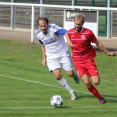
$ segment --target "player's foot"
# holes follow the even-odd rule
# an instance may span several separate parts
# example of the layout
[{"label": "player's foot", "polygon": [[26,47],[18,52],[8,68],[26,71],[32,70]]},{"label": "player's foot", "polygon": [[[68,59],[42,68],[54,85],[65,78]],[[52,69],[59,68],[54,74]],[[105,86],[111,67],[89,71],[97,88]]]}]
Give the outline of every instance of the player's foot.
[{"label": "player's foot", "polygon": [[73,92],[70,92],[71,98],[71,100],[76,100],[77,98],[77,93],[76,95],[75,91],[71,91]]},{"label": "player's foot", "polygon": [[74,73],[74,77],[73,77],[75,82],[78,84],[79,84],[79,78],[76,73],[75,75]]},{"label": "player's foot", "polygon": [[102,104],[106,103],[105,99],[102,97],[99,99],[99,103]]}]

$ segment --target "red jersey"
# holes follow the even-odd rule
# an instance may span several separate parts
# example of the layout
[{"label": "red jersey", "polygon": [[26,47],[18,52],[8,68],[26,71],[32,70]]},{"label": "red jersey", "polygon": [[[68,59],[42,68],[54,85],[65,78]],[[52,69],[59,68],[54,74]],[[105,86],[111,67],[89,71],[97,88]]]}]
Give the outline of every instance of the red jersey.
[{"label": "red jersey", "polygon": [[82,31],[80,32],[75,32],[73,28],[69,30],[68,33],[68,34],[73,45],[72,50],[72,58],[74,62],[77,62],[82,63],[87,62],[93,59],[96,55],[96,53],[94,49],[91,44],[91,42],[94,43],[98,40],[97,39],[94,34],[91,30],[86,28],[82,28]]}]

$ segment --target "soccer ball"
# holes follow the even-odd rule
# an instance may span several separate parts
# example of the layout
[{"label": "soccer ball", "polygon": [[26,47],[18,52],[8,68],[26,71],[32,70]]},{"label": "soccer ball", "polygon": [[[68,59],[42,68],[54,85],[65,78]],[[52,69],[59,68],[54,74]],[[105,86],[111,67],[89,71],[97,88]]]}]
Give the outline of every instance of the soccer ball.
[{"label": "soccer ball", "polygon": [[59,95],[54,95],[50,100],[51,105],[56,108],[61,107],[63,104],[63,100],[61,96]]}]

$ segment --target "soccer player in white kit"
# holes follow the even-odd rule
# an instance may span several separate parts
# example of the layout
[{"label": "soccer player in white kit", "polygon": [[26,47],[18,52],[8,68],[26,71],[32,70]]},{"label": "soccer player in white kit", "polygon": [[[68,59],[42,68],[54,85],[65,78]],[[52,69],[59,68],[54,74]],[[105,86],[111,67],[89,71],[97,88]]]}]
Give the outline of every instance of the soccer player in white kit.
[{"label": "soccer player in white kit", "polygon": [[63,35],[65,35],[67,31],[67,30],[64,29],[60,27],[55,24],[48,24],[48,22],[49,22],[47,18],[38,18],[37,21],[38,27],[39,25],[39,30],[38,30],[36,35],[41,45],[43,57],[42,63],[45,67],[46,63],[48,67],[50,72],[53,72],[57,80],[64,88],[70,92],[71,96],[71,100],[75,100],[77,97],[75,91],[71,88],[67,82],[63,77],[61,73],[61,67],[66,71],[69,76],[73,77],[75,81],[78,85],[79,81],[79,79],[75,72],[73,70],[71,61],[69,52],[68,51],[68,47],[63,37]]}]

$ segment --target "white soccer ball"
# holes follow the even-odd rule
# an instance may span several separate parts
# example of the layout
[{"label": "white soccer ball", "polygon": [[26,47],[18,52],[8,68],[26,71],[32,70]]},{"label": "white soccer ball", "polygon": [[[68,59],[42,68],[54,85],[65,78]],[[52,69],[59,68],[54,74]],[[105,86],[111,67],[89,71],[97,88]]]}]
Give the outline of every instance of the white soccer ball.
[{"label": "white soccer ball", "polygon": [[61,96],[59,95],[54,95],[50,100],[51,105],[56,108],[59,107],[61,107],[63,104],[63,100]]}]

